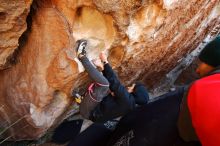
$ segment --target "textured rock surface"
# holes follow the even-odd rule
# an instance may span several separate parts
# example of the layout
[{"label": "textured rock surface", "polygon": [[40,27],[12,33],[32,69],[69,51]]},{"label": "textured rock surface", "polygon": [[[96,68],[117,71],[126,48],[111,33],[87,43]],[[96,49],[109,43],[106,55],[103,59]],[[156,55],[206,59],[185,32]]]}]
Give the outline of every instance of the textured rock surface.
[{"label": "textured rock surface", "polygon": [[14,0],[9,1],[1,0],[0,1],[0,70],[8,67],[9,65],[7,61],[7,60],[13,53],[18,46],[18,41],[23,32],[26,30],[26,18],[29,12],[30,6],[32,2],[32,0],[18,0],[20,1]]},{"label": "textured rock surface", "polygon": [[[163,76],[178,64],[178,60],[197,47],[198,45],[213,28],[220,23],[219,16],[219,0],[174,0],[170,1],[166,0],[161,1],[157,0],[153,1],[131,0],[132,1],[122,0],[58,0],[44,1],[39,0],[34,2],[31,28],[28,34],[27,40],[19,50],[17,57],[17,63],[7,70],[0,71],[0,119],[1,127],[6,127],[11,125],[9,129],[4,130],[2,136],[10,136],[16,140],[27,139],[36,139],[44,134],[46,130],[61,119],[61,115],[69,106],[71,102],[70,97],[70,92],[72,88],[83,87],[88,82],[88,78],[79,62],[76,58],[73,49],[76,40],[80,38],[85,38],[89,40],[89,59],[95,58],[103,50],[109,54],[109,59],[123,82],[127,85],[136,80],[142,80],[149,85],[156,85],[155,81],[159,81]],[[18,38],[22,32],[14,32],[17,38],[5,39],[8,41],[15,39],[17,44]],[[9,30],[0,27],[7,32]],[[4,59],[4,55],[0,60]]]}]

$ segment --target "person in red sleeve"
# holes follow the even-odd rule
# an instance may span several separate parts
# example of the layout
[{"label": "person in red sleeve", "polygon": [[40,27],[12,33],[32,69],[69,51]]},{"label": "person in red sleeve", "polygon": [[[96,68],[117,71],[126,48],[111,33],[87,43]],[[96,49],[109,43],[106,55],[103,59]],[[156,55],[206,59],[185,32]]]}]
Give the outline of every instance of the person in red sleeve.
[{"label": "person in red sleeve", "polygon": [[201,62],[198,67],[196,71],[202,78],[196,81],[191,85],[187,94],[186,98],[183,98],[182,106],[180,111],[178,123],[178,127],[180,136],[186,141],[192,141],[199,140],[203,146],[220,146],[220,36],[219,36],[208,44],[202,51],[199,56]]}]

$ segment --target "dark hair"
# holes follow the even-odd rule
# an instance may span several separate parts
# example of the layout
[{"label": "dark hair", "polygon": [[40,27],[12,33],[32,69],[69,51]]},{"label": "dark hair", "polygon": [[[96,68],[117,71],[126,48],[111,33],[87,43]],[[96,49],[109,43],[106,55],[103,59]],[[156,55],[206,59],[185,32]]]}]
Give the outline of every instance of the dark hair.
[{"label": "dark hair", "polygon": [[148,91],[147,90],[145,86],[140,82],[136,82],[135,85],[134,89],[133,94],[136,104],[141,105],[148,103],[149,99]]},{"label": "dark hair", "polygon": [[219,36],[216,38],[205,46],[205,47],[201,52],[199,56],[199,59],[203,62],[211,66],[216,67],[220,66],[220,36]]}]

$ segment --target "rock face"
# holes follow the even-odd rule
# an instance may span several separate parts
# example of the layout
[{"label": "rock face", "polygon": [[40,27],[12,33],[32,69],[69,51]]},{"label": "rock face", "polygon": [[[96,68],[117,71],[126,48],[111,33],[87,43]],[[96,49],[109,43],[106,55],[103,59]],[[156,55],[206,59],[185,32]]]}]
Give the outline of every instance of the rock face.
[{"label": "rock face", "polygon": [[31,3],[32,3],[32,0],[19,0],[21,1],[14,0],[10,1],[0,0],[0,48],[0,70],[1,70],[8,67],[9,65],[7,61],[7,60],[13,53],[18,46],[18,41],[22,34],[26,29],[27,28],[26,23],[26,18],[29,12]]},{"label": "rock face", "polygon": [[[0,121],[2,129],[1,136],[11,138],[16,140],[29,139],[36,139],[43,135],[49,128],[60,120],[62,115],[72,102],[70,95],[71,89],[81,87],[88,82],[88,78],[78,60],[73,49],[76,40],[82,38],[89,39],[89,48],[88,55],[90,59],[98,57],[99,52],[104,51],[109,54],[109,59],[114,68],[118,73],[121,80],[126,86],[136,80],[141,80],[150,85],[156,84],[166,73],[177,65],[179,60],[188,53],[195,49],[198,45],[208,34],[212,29],[220,23],[220,8],[219,0],[159,0],[152,1],[134,0],[104,0],[100,1],[96,0],[36,0],[32,7],[34,12],[31,16],[32,20],[27,39],[20,48],[16,57],[17,61],[15,65],[7,69],[0,71]],[[7,66],[6,58],[11,55],[18,44],[18,39],[24,31],[26,27],[25,21],[31,2],[27,1],[14,3],[13,7],[20,8],[15,11],[6,9],[12,7],[9,3],[1,2],[0,7],[0,17],[2,21],[0,23],[0,68]],[[18,18],[19,22],[15,23]]]}]

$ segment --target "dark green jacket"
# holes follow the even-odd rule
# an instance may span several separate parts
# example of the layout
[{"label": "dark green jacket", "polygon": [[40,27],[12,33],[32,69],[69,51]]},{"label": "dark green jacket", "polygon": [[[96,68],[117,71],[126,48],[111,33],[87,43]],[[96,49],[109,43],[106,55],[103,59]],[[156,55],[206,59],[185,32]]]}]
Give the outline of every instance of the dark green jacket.
[{"label": "dark green jacket", "polygon": [[192,141],[198,141],[198,139],[192,124],[191,118],[189,110],[187,103],[187,100],[188,92],[190,88],[190,85],[188,89],[186,93],[185,91],[184,97],[183,97],[181,105],[180,110],[178,121],[178,126],[179,134],[182,139],[187,142]]}]

